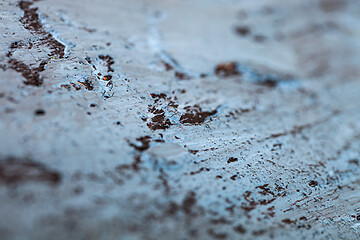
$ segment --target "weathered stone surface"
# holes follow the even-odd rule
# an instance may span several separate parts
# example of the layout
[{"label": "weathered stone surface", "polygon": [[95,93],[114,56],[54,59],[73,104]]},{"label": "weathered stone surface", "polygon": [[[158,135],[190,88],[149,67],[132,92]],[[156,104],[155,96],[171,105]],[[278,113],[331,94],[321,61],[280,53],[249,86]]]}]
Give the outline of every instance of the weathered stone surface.
[{"label": "weathered stone surface", "polygon": [[231,1],[188,1],[134,0],[31,1],[0,0],[0,239],[303,239],[360,239],[360,4],[358,0]]}]

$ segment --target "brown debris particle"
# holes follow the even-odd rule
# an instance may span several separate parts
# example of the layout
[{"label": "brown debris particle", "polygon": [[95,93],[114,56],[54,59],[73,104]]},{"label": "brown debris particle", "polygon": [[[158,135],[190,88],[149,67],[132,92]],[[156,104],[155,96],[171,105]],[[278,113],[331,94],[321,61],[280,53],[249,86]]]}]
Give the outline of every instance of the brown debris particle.
[{"label": "brown debris particle", "polygon": [[215,74],[219,76],[220,77],[226,77],[240,75],[240,73],[238,70],[238,63],[234,62],[228,62],[226,63],[221,63],[216,66],[215,70]]}]

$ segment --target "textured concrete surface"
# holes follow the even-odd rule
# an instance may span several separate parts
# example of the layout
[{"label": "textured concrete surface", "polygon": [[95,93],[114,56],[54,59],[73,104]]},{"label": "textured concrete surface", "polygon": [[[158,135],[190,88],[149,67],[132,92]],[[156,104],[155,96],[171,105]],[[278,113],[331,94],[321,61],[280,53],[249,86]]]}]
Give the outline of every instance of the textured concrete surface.
[{"label": "textured concrete surface", "polygon": [[302,239],[360,239],[360,2],[356,0],[312,0],[274,1],[138,0],[96,0],[26,1],[0,0],[0,239]]}]

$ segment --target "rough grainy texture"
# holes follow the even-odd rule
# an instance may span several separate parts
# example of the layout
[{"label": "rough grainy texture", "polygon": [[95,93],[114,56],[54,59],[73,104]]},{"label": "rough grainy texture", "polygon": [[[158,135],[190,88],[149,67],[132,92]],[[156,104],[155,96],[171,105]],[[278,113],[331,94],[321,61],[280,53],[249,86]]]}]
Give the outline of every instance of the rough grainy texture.
[{"label": "rough grainy texture", "polygon": [[255,1],[159,0],[88,0],[34,1],[0,0],[0,235],[2,240],[17,239],[267,239],[360,239],[360,2],[356,0],[259,0]]}]

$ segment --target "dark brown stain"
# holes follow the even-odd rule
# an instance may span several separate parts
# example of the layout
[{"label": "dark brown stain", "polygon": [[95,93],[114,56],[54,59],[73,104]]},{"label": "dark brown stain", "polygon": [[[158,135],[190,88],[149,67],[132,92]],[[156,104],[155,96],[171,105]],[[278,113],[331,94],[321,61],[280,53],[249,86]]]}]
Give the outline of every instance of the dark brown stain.
[{"label": "dark brown stain", "polygon": [[278,78],[270,76],[265,76],[263,80],[258,82],[259,85],[265,86],[271,88],[273,88],[277,86],[280,80]]},{"label": "dark brown stain", "polygon": [[187,214],[191,214],[192,212],[192,208],[196,205],[197,199],[196,201],[196,196],[195,192],[190,191],[186,196],[183,201],[182,204],[182,210]]},{"label": "dark brown stain", "polygon": [[200,150],[188,150],[191,154],[196,155],[199,151]]},{"label": "dark brown stain", "polygon": [[130,164],[121,164],[116,167],[116,170],[121,173],[125,170],[132,170],[136,172],[140,170],[140,165],[142,161],[141,159],[141,155],[140,154],[136,154],[134,157],[133,162]]},{"label": "dark brown stain", "polygon": [[235,226],[233,227],[235,228],[233,228],[235,232],[239,233],[240,234],[245,234],[246,233],[246,229],[240,224]]},{"label": "dark brown stain", "polygon": [[[105,64],[107,68],[106,73],[98,73],[97,75],[93,75],[99,80],[107,81],[106,87],[109,87],[111,90],[113,87],[113,80],[112,82],[113,77],[110,73],[114,72],[114,70],[112,66],[115,62],[113,58],[109,55],[99,55],[98,58],[105,63]],[[83,85],[87,90],[92,91],[94,90],[93,83],[89,80],[85,80],[85,82],[79,82],[78,80],[78,84]],[[93,70],[98,70],[94,63],[93,62],[90,57],[86,56],[85,59],[89,65],[90,65]],[[104,95],[102,96],[105,98],[109,98],[112,96]]]},{"label": "dark brown stain", "polygon": [[218,112],[217,111],[216,109],[212,111],[202,111],[201,107],[198,105],[193,105],[195,106],[190,106],[183,108],[187,111],[180,117],[180,123],[184,124],[188,124],[195,125],[202,123],[209,117],[214,115]]},{"label": "dark brown stain", "polygon": [[11,59],[7,62],[9,63],[9,67],[17,72],[21,73],[22,76],[26,79],[24,82],[25,85],[40,86],[43,84],[43,78],[44,77],[40,76],[40,72],[44,71],[44,69],[42,68],[32,68],[26,64],[20,61],[13,59]]},{"label": "dark brown stain", "polygon": [[359,160],[357,159],[351,159],[348,161],[351,165],[352,164],[359,166]]},{"label": "dark brown stain", "polygon": [[292,220],[291,220],[287,218],[288,219],[283,219],[282,222],[286,224],[294,224],[297,222]]},{"label": "dark brown stain", "polygon": [[170,200],[169,205],[165,213],[169,215],[175,215],[180,209],[180,207],[175,202],[171,201]]},{"label": "dark brown stain", "polygon": [[242,114],[250,112],[251,110],[255,110],[255,108],[250,109],[248,108],[239,108],[241,109],[236,109],[232,111],[225,115],[225,117],[232,117],[234,119],[238,119]]},{"label": "dark brown stain", "polygon": [[190,80],[191,78],[189,75],[183,72],[179,72],[177,70],[175,73],[175,77],[180,80]]},{"label": "dark brown stain", "polygon": [[214,232],[216,231],[212,229],[208,229],[208,231],[207,231],[209,235],[216,239],[218,239],[222,240],[227,238],[227,234],[225,233],[220,233]]},{"label": "dark brown stain", "polygon": [[237,162],[239,160],[237,158],[231,157],[227,160],[227,163]]},{"label": "dark brown stain", "polygon": [[250,34],[251,32],[250,28],[246,26],[239,26],[235,28],[235,32],[241,36],[246,36]]},{"label": "dark brown stain", "polygon": [[258,142],[262,142],[266,140],[273,139],[291,134],[291,135],[295,135],[299,134],[303,132],[303,130],[312,128],[315,126],[325,122],[331,119],[332,116],[335,116],[339,114],[339,112],[338,111],[334,111],[333,113],[326,117],[322,119],[320,119],[311,123],[309,123],[301,125],[296,125],[294,126],[288,131],[283,132],[279,133],[272,134],[269,136],[261,140],[258,140]]},{"label": "dark brown stain", "polygon": [[190,175],[193,175],[198,174],[205,170],[205,168],[201,168],[197,171],[190,172]]},{"label": "dark brown stain", "polygon": [[[258,193],[264,196],[271,196],[271,198],[260,199],[256,199],[256,201],[252,196],[252,192],[247,190],[244,194],[245,203],[241,204],[241,208],[246,211],[249,212],[253,210],[259,205],[266,205],[270,204],[275,201],[278,197],[284,197],[288,194],[285,190],[286,187],[282,187],[276,184],[275,183],[276,187],[270,187],[269,184],[263,184],[265,185],[257,186],[256,189],[261,189]],[[269,211],[271,212],[271,207]]]},{"label": "dark brown stain", "polygon": [[113,58],[111,56],[107,55],[101,55],[97,56],[100,57],[98,58],[106,62],[108,70],[107,68],[108,73],[109,72],[114,72],[114,68],[113,70],[112,66],[115,62]]},{"label": "dark brown stain", "polygon": [[255,35],[254,37],[254,41],[260,43],[261,43],[265,42],[267,38],[265,36],[261,35]]},{"label": "dark brown stain", "polygon": [[169,195],[170,193],[171,187],[169,185],[168,180],[168,176],[161,168],[160,170],[160,175],[159,173],[158,178],[161,182],[163,187],[164,187],[164,191],[165,195]]},{"label": "dark brown stain", "polygon": [[236,76],[241,74],[238,69],[238,63],[236,62],[225,62],[227,63],[222,63],[218,64],[215,68],[215,74],[220,77],[225,77]]},{"label": "dark brown stain", "polygon": [[[7,67],[4,67],[4,69],[9,68],[14,70],[20,73],[26,79],[23,84],[30,85],[40,87],[43,83],[43,77],[39,74],[46,69],[45,67],[51,57],[56,57],[63,58],[65,53],[65,46],[59,42],[53,37],[51,33],[47,32],[44,28],[40,20],[39,16],[37,12],[38,8],[31,7],[35,1],[20,1],[18,4],[19,8],[23,11],[23,15],[20,21],[27,30],[34,34],[40,36],[36,43],[32,42],[26,42],[21,41],[13,42],[10,46],[10,51],[5,55],[9,58]],[[44,46],[48,47],[51,51],[48,55],[48,59],[42,61],[38,67],[31,67],[31,65],[26,64],[20,60],[12,58],[13,52],[17,49],[25,47],[31,49],[34,45],[39,46]]]},{"label": "dark brown stain", "polygon": [[142,136],[144,137],[140,137],[136,139],[137,141],[141,143],[141,145],[139,146],[135,144],[131,143],[129,143],[130,146],[137,150],[141,152],[141,151],[145,151],[146,150],[150,147],[151,137],[149,136]]},{"label": "dark brown stain", "polygon": [[36,109],[38,110],[35,110],[34,114],[37,116],[44,116],[46,114],[45,110],[41,109]]},{"label": "dark brown stain", "polygon": [[166,118],[165,113],[165,111],[161,109],[160,110],[158,109],[152,108],[148,110],[156,115],[155,116],[151,118],[151,122],[146,125],[152,130],[165,129],[169,128],[172,124],[170,120],[171,119]]},{"label": "dark brown stain", "polygon": [[[92,29],[84,27],[82,29],[90,33],[92,33],[96,32],[96,29]],[[107,44],[107,46],[108,46],[108,45]]]},{"label": "dark brown stain", "polygon": [[311,180],[309,183],[310,188],[311,187],[315,187],[318,186],[318,182],[314,180]]},{"label": "dark brown stain", "polygon": [[61,58],[65,57],[64,56],[65,46],[57,41],[52,35],[46,31],[45,30],[39,18],[39,16],[37,12],[38,8],[32,8],[33,1],[20,1],[19,4],[20,9],[23,10],[24,14],[20,21],[26,29],[32,32],[40,35],[44,37],[40,40],[42,45],[45,45],[49,47],[52,51],[49,56],[51,57],[54,56],[58,56]]},{"label": "dark brown stain", "polygon": [[79,81],[78,80],[78,84],[79,84],[85,87],[87,90],[91,91],[95,88],[94,87],[92,83],[89,79],[85,79],[83,82]]},{"label": "dark brown stain", "polygon": [[234,176],[233,174],[230,178],[230,179],[235,181],[237,177],[236,173]]},{"label": "dark brown stain", "polygon": [[263,229],[255,231],[252,232],[253,236],[260,236],[265,234],[267,232]]},{"label": "dark brown stain", "polygon": [[108,81],[112,79],[112,76],[110,75],[107,75],[103,76],[103,79],[104,81]]},{"label": "dark brown stain", "polygon": [[218,225],[221,224],[219,225],[223,224],[228,225],[226,224],[231,224],[231,221],[230,221],[223,217],[220,218],[214,219],[213,219],[210,220],[211,225],[212,224]]},{"label": "dark brown stain", "polygon": [[61,87],[64,88],[69,91],[71,90],[71,86],[68,84],[62,84]]},{"label": "dark brown stain", "polygon": [[163,60],[161,62],[164,66],[166,71],[169,71],[174,69],[174,66],[170,63]]},{"label": "dark brown stain", "polygon": [[173,125],[169,118],[166,117],[164,109],[159,109],[156,105],[160,103],[160,101],[166,102],[166,104],[165,108],[168,107],[175,109],[179,106],[169,97],[164,93],[157,94],[153,93],[151,94],[150,94],[154,101],[154,105],[149,105],[148,109],[148,113],[149,112],[155,115],[155,116],[151,118],[147,125],[151,130],[167,129],[168,128],[172,125]]},{"label": "dark brown stain", "polygon": [[347,4],[346,0],[321,0],[319,4],[320,9],[324,11],[325,12],[334,12],[343,10]]},{"label": "dark brown stain", "polygon": [[169,115],[178,114],[179,112],[178,108],[177,97],[168,97],[165,93],[161,93],[157,94],[152,92],[151,96],[153,99],[154,103],[148,106],[148,112],[154,115],[150,118],[144,118],[143,116],[144,121],[147,121],[147,126],[152,130],[167,129],[171,126],[175,124],[184,124],[197,125],[203,123],[207,118],[216,114],[218,110],[208,111],[202,111],[201,107],[198,105],[184,107],[185,112],[180,116],[179,120],[170,120]]},{"label": "dark brown stain", "polygon": [[259,191],[259,193],[265,196],[265,195],[272,194],[270,195],[275,196],[274,192],[270,190],[269,185],[270,184],[265,184],[261,186],[257,186],[256,189],[261,189],[261,191]]},{"label": "dark brown stain", "polygon": [[42,182],[51,184],[55,184],[55,185],[60,183],[62,178],[60,173],[56,171],[48,169],[48,167],[41,163],[39,163],[27,158],[19,158],[9,157],[0,161],[0,183],[9,184],[16,184],[28,182]]}]

